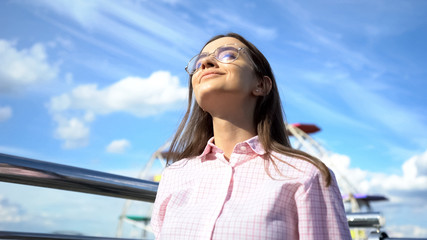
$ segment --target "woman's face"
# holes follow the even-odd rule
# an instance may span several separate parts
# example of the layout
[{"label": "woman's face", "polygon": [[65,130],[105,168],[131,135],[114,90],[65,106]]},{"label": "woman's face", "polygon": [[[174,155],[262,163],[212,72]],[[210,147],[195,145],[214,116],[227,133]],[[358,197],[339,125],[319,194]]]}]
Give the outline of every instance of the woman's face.
[{"label": "woman's face", "polygon": [[[257,87],[257,77],[253,69],[253,65],[245,49],[239,52],[239,56],[234,62],[228,63],[222,63],[215,59],[213,55],[206,58],[201,62],[201,67],[192,75],[192,84],[195,97],[200,107],[209,112],[209,108],[216,106],[225,107],[252,102],[256,99],[254,92]],[[207,44],[201,52],[212,53],[219,47],[229,44],[235,44],[236,48],[243,47],[247,47],[237,39],[230,37],[223,37]]]}]

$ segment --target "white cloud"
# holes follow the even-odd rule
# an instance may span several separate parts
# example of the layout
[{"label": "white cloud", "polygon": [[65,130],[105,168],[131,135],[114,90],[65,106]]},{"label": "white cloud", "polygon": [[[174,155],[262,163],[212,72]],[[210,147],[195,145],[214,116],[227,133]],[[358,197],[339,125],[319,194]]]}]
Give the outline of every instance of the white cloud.
[{"label": "white cloud", "polygon": [[[334,171],[341,191],[344,195],[350,192],[362,193],[372,195],[382,195],[388,198],[389,202],[377,203],[372,203],[373,211],[380,211],[386,219],[386,225],[382,230],[386,232],[390,237],[427,237],[427,230],[423,222],[423,218],[427,213],[426,203],[427,195],[427,175],[426,171],[427,161],[427,151],[410,158],[401,165],[401,174],[386,174],[379,172],[373,172],[351,167],[351,162],[348,156],[333,153],[326,159],[321,159]],[[407,218],[412,213],[416,215],[407,220],[406,225],[401,225],[401,219]]]},{"label": "white cloud", "polygon": [[[333,154],[324,162],[334,171],[342,193],[347,195],[349,192],[358,193],[362,193],[372,195],[382,195],[388,198],[390,202],[379,203],[373,204],[374,211],[381,211],[390,225],[386,225],[384,230],[392,237],[427,237],[425,225],[416,226],[422,217],[427,214],[426,202],[427,194],[427,176],[426,172],[427,160],[427,151],[410,158],[401,165],[401,174],[386,174],[379,172],[373,172],[350,167],[350,157],[343,155]],[[412,212],[416,214],[406,226],[400,226],[400,220]]]},{"label": "white cloud", "polygon": [[[419,206],[420,204],[425,205],[425,199],[427,199],[427,150],[422,153],[418,153],[405,161],[402,164],[399,172],[395,172],[392,174],[386,174],[382,172],[375,172],[365,170],[351,166],[351,160],[349,156],[336,153],[329,152],[319,145],[320,149],[315,146],[310,147],[293,142],[293,145],[300,146],[300,150],[305,151],[321,159],[334,172],[341,190],[343,194],[354,193],[379,194],[384,195],[390,199],[394,204],[403,205]],[[389,168],[389,166],[384,166],[384,168]],[[293,141],[297,141],[295,138]],[[427,207],[426,212],[427,215]]]},{"label": "white cloud", "polygon": [[324,159],[326,164],[336,173],[338,182],[342,178],[340,184],[343,188],[342,190],[347,188],[345,181],[348,181],[353,188],[357,188],[359,192],[372,194],[379,193],[384,194],[394,201],[398,202],[412,200],[423,200],[427,195],[427,152],[412,157],[403,163],[401,167],[402,174],[393,174],[389,175],[378,172],[372,172],[356,168],[350,168],[350,159],[348,156],[336,154],[332,154],[326,159]]},{"label": "white cloud", "polygon": [[[0,182],[0,188],[6,197],[0,197],[0,229],[7,229],[13,231],[28,231],[51,232],[62,230],[72,230],[86,235],[103,236],[114,236],[118,217],[122,209],[123,199],[86,194],[69,191],[62,191],[45,188],[41,188],[29,186],[4,183]],[[101,212],[103,217],[98,217]],[[110,211],[102,211],[108,209]]]},{"label": "white cloud", "polygon": [[6,121],[7,120],[12,117],[12,111],[11,107],[7,106],[3,107],[0,106],[0,122]]},{"label": "white cloud", "polygon": [[19,205],[14,203],[12,203],[6,198],[0,195],[0,223],[15,223],[24,221],[26,218],[23,208]]},{"label": "white cloud", "polygon": [[154,73],[148,78],[132,77],[128,77],[102,89],[99,89],[97,84],[91,84],[81,85],[73,89],[71,92],[52,98],[50,104],[51,110],[55,112],[60,112],[72,109],[87,111],[97,114],[109,114],[115,112],[126,112],[140,117],[144,117],[158,114],[167,110],[173,109],[176,105],[186,99],[187,92],[187,88],[180,86],[178,78],[173,76],[169,72],[160,71]]},{"label": "white cloud", "polygon": [[419,226],[413,225],[394,225],[392,226],[388,226],[386,231],[389,236],[392,237],[401,237],[399,238],[408,237],[426,237],[427,235],[427,229]]},{"label": "white cloud", "polygon": [[121,153],[125,152],[125,150],[129,148],[131,144],[130,143],[128,140],[124,139],[119,139],[121,140],[115,140],[110,143],[106,148],[106,151],[110,153]]},{"label": "white cloud", "polygon": [[[109,86],[100,89],[97,84],[87,84],[78,86],[69,92],[52,98],[49,104],[50,109],[58,126],[56,133],[57,137],[65,141],[65,147],[70,148],[84,146],[88,143],[88,139],[90,131],[88,124],[93,121],[96,115],[105,115],[117,112],[125,112],[138,117],[146,117],[162,113],[166,111],[174,109],[179,106],[184,106],[183,102],[186,98],[187,94],[187,87],[180,86],[178,78],[165,71],[153,72],[148,78],[132,77],[125,78]],[[76,112],[85,116],[76,117]]]},{"label": "white cloud", "polygon": [[427,173],[426,169],[427,163],[427,151],[421,154],[412,157],[403,163],[402,168],[402,175],[398,175],[396,174],[384,176],[384,174],[373,174],[369,182],[369,189],[381,189],[397,199],[410,198],[424,198],[427,194]]},{"label": "white cloud", "polygon": [[408,165],[407,163],[406,168],[404,164],[404,169],[407,168],[411,169],[411,164],[416,169],[412,170],[414,171],[416,176],[420,177],[421,176],[427,176],[427,151],[423,153],[423,154],[415,156],[408,160]]},{"label": "white cloud", "polygon": [[23,49],[19,50],[15,47],[15,43],[0,39],[0,92],[6,92],[13,91],[33,85],[54,79],[58,73],[58,65],[51,65],[47,60],[47,55],[45,47],[42,43],[37,43],[27,49]]},{"label": "white cloud", "polygon": [[58,114],[54,118],[58,125],[58,126],[55,132],[55,137],[59,139],[64,140],[63,147],[67,149],[77,148],[79,147],[83,147],[87,145],[89,141],[90,128],[87,126],[89,121],[85,121],[85,119],[80,118],[76,117],[68,118],[62,116]]},{"label": "white cloud", "polygon": [[357,186],[359,182],[365,180],[368,174],[367,172],[359,168],[350,168],[351,159],[348,156],[334,153],[327,157],[322,159],[328,167],[334,171],[336,178],[339,184],[341,190],[343,194],[354,193],[359,190]]}]

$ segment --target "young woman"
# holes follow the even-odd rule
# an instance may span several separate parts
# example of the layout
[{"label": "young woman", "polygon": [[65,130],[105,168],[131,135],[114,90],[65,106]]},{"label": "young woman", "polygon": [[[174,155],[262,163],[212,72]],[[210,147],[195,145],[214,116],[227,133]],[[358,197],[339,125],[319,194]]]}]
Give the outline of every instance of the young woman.
[{"label": "young woman", "polygon": [[[280,99],[274,76],[268,62],[262,53],[252,44],[238,34],[232,33],[211,38],[198,55],[191,59],[186,69],[190,76],[188,109],[171,145],[168,160],[174,163],[164,170],[153,209],[151,225],[157,239],[299,239],[327,240],[336,239],[351,239],[339,189],[332,173],[321,161],[305,153],[292,148],[285,128]],[[194,93],[196,103],[191,99]]]}]

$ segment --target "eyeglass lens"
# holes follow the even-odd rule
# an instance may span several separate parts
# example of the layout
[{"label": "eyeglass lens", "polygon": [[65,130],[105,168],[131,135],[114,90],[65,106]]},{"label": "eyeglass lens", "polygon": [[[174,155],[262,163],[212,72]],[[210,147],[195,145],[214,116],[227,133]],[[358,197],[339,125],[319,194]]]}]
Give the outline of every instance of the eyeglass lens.
[{"label": "eyeglass lens", "polygon": [[[234,47],[230,46],[224,46],[216,49],[213,54],[216,60],[217,60],[223,63],[230,63],[234,61],[238,58],[239,50]],[[205,59],[211,55],[212,54],[206,53],[202,53],[191,59],[188,65],[188,71],[189,73],[193,73],[200,68],[204,60]]]}]

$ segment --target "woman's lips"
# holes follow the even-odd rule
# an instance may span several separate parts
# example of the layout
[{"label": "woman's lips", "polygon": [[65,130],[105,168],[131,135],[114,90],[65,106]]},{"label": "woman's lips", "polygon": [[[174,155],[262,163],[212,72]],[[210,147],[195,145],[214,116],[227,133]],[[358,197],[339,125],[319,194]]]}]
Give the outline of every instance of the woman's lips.
[{"label": "woman's lips", "polygon": [[221,75],[222,75],[222,73],[216,72],[206,72],[205,74],[204,72],[200,78],[199,83],[202,79],[206,79],[214,77]]}]

